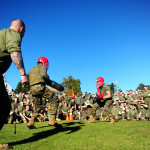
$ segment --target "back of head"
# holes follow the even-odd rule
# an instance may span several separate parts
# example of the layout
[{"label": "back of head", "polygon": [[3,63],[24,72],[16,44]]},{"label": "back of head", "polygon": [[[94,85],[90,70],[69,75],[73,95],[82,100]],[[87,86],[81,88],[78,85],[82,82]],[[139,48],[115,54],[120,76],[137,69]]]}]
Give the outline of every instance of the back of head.
[{"label": "back of head", "polygon": [[19,19],[14,19],[11,23],[10,29],[14,30],[15,31],[20,33],[21,37],[23,37],[25,32],[25,25],[23,21]]},{"label": "back of head", "polygon": [[25,29],[25,25],[23,21],[19,19],[15,19],[11,22],[11,26],[9,26],[13,28],[17,28],[24,27]]}]

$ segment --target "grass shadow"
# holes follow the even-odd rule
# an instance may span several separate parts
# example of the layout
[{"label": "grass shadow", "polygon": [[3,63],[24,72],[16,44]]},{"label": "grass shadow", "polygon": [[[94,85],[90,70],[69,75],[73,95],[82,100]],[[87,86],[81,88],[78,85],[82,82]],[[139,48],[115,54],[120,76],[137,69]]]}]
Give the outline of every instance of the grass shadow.
[{"label": "grass shadow", "polygon": [[[70,122],[62,124],[65,125],[61,128],[57,128],[51,129],[37,133],[34,133],[33,136],[26,139],[20,140],[21,141],[12,142],[8,143],[11,147],[17,145],[29,143],[37,141],[48,137],[54,135],[58,133],[63,132],[70,131],[66,134],[70,134],[77,131],[81,129],[82,126],[84,126],[83,123],[77,122]],[[70,125],[74,125],[76,124],[80,124],[77,126],[72,126]]]}]

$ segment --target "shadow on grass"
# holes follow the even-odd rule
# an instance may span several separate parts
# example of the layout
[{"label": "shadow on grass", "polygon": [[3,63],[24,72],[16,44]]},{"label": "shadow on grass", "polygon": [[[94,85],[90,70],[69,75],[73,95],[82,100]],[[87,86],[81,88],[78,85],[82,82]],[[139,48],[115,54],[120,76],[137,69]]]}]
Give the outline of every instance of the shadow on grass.
[{"label": "shadow on grass", "polygon": [[[62,132],[71,131],[66,134],[70,134],[77,131],[81,129],[82,126],[85,126],[84,123],[78,122],[69,122],[67,123],[63,123],[63,127],[61,128],[56,128],[44,131],[38,133],[34,133],[32,137],[22,140],[14,142],[9,143],[9,147],[10,145],[11,147],[17,145],[24,144],[37,141],[48,137],[56,134],[60,132]],[[77,126],[70,126],[72,125],[79,125]],[[46,127],[48,126],[43,126]]]}]

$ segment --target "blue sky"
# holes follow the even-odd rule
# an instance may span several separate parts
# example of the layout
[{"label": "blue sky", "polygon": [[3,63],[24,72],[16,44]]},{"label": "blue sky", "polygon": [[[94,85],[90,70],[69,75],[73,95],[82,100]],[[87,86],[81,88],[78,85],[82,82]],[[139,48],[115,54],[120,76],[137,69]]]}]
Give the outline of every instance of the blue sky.
[{"label": "blue sky", "polygon": [[[30,69],[36,65],[38,57],[43,56],[47,57],[50,63],[48,73],[51,79],[61,83],[63,79],[71,75],[76,79],[80,79],[82,92],[86,92],[96,93],[95,81],[98,76],[104,77],[106,85],[118,81],[118,85],[124,92],[131,89],[135,90],[140,83],[148,85],[150,84],[150,77],[149,79],[150,71],[149,66],[150,58],[149,60],[150,52],[150,1],[148,0],[102,0],[55,0],[43,1],[39,0],[35,1],[27,1],[22,2],[18,0],[6,1],[1,2],[0,17],[0,29],[9,27],[11,20],[18,18],[22,19],[26,25],[26,32],[22,42],[22,51],[26,72],[28,73]],[[13,63],[6,74],[6,81],[12,85],[15,90],[17,84],[20,80],[20,75]]]}]

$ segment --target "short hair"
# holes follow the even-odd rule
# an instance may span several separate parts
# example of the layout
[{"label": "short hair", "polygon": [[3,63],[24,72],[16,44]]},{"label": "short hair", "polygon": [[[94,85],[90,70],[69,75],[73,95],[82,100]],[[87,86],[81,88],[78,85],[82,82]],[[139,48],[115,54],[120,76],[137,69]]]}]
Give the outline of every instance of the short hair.
[{"label": "short hair", "polygon": [[[15,19],[11,21],[11,25],[14,25],[15,22],[15,25],[20,26],[25,28],[25,23],[20,19]],[[17,22],[17,23],[16,24],[16,22]]]}]

